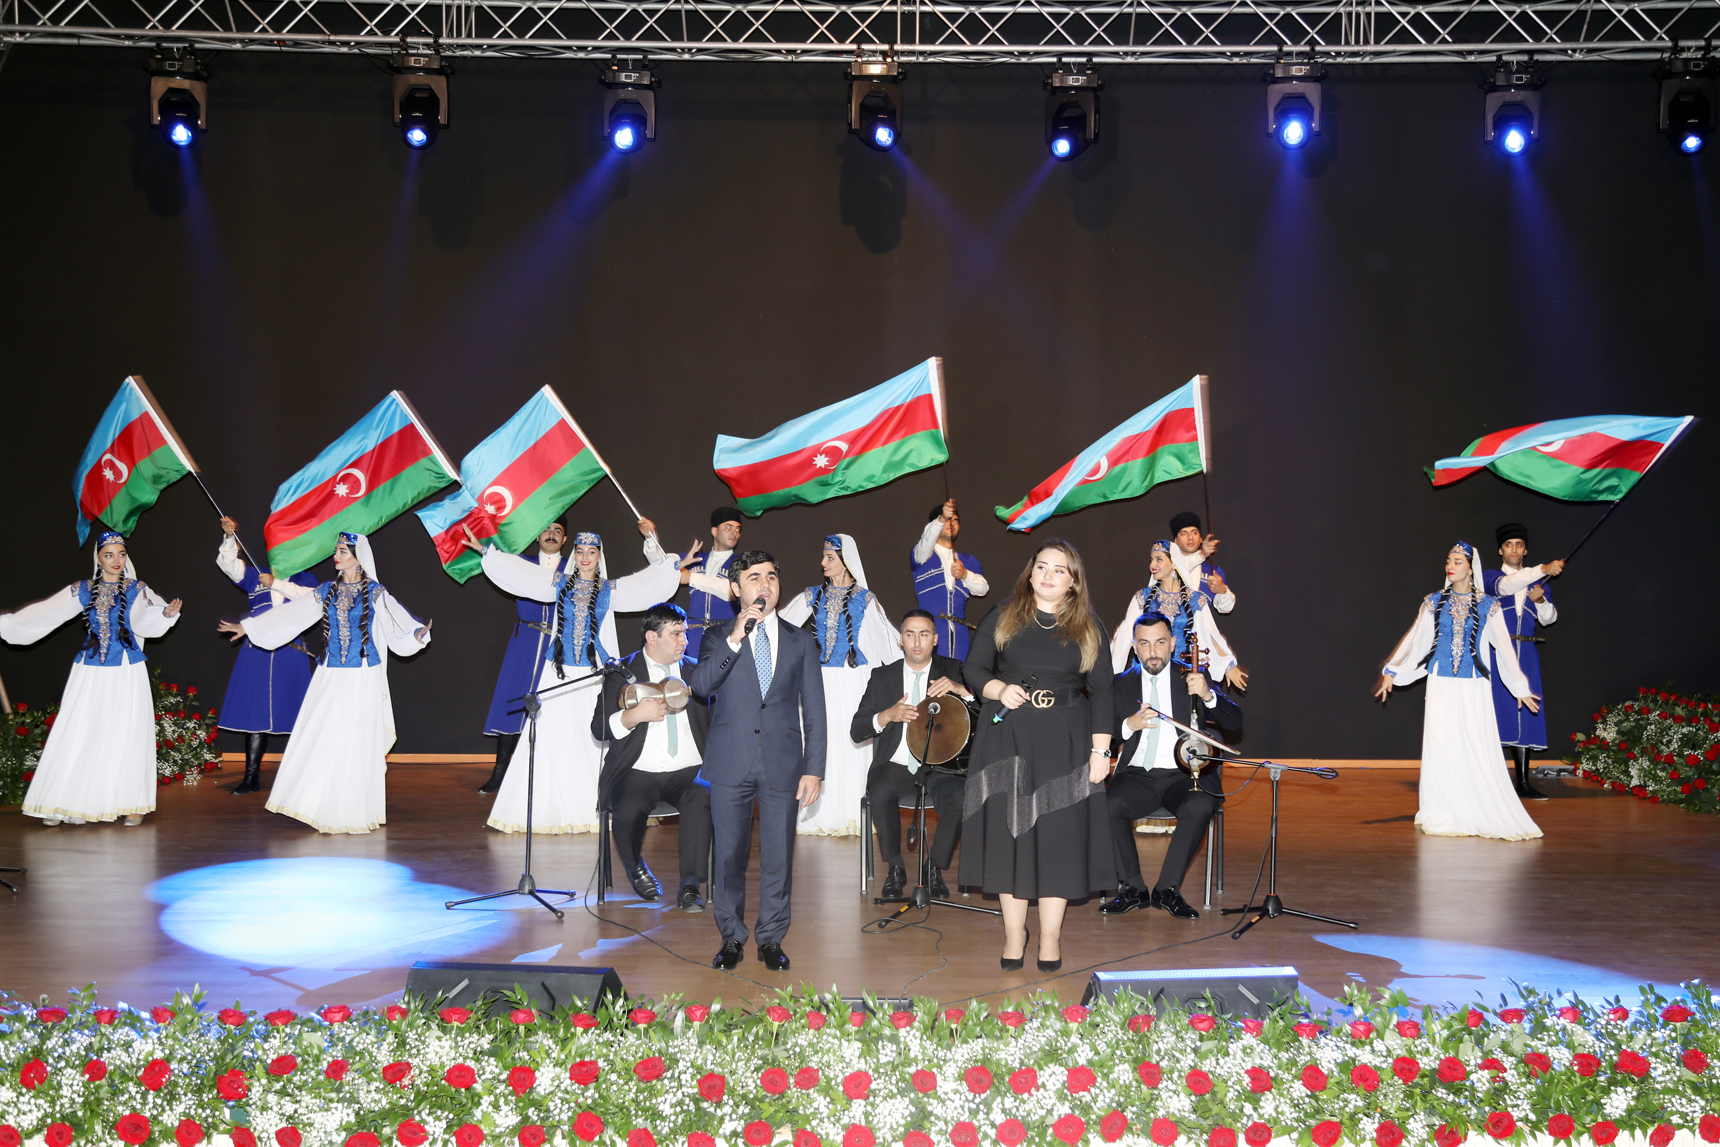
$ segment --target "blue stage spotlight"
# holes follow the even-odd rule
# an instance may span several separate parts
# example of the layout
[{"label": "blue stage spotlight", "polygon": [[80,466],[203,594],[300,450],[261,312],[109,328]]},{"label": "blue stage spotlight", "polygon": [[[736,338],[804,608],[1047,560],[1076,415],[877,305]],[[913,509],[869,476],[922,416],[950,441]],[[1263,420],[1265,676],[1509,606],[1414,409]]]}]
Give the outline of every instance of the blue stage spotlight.
[{"label": "blue stage spotlight", "polygon": [[1700,152],[1715,129],[1716,91],[1715,86],[1716,60],[1706,56],[1669,58],[1655,74],[1660,82],[1659,129],[1681,153],[1691,155]]},{"label": "blue stage spotlight", "polygon": [[1267,129],[1285,149],[1296,150],[1306,145],[1311,137],[1321,133],[1323,66],[1317,61],[1279,58],[1263,78],[1267,84]]},{"label": "blue stage spotlight", "polygon": [[1497,68],[1488,87],[1484,103],[1484,141],[1496,145],[1506,156],[1522,155],[1540,136],[1541,102],[1540,88],[1546,83],[1544,77],[1537,75],[1530,64],[1505,62]]},{"label": "blue stage spotlight", "polygon": [[901,85],[902,73],[891,51],[881,59],[865,59],[857,52],[846,74],[849,82],[849,130],[860,137],[867,146],[879,151],[890,151],[898,142],[901,129],[903,101]]},{"label": "blue stage spotlight", "polygon": [[1047,145],[1054,159],[1067,160],[1077,156],[1099,137],[1099,105],[1098,90],[1102,85],[1094,73],[1076,70],[1066,71],[1058,70],[1044,83],[1048,93],[1045,126]]},{"label": "blue stage spotlight", "polygon": [[616,151],[627,153],[638,150],[646,143],[655,140],[656,128],[655,90],[660,84],[649,70],[624,68],[613,63],[600,80],[605,88],[603,107],[605,137]]},{"label": "blue stage spotlight", "polygon": [[391,56],[391,69],[394,73],[393,88],[393,121],[401,128],[403,141],[415,150],[429,147],[437,138],[440,130],[449,125],[448,76],[452,69],[446,65],[438,52],[414,52],[403,50]]},{"label": "blue stage spotlight", "polygon": [[179,148],[189,147],[207,126],[207,69],[187,47],[171,46],[158,49],[145,65],[150,77],[151,124],[160,128],[168,142]]}]

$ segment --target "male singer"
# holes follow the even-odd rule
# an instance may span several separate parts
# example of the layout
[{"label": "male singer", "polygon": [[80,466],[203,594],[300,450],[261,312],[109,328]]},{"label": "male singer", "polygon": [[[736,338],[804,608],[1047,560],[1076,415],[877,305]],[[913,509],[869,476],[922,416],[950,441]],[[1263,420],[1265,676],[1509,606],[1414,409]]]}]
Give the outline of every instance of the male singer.
[{"label": "male singer", "polygon": [[761,897],[755,928],[758,958],[768,970],[787,971],[791,964],[780,943],[789,927],[793,851],[798,811],[818,800],[825,767],[826,721],[819,649],[813,635],[781,622],[776,612],[781,590],[776,562],[768,552],[737,552],[728,567],[737,604],[745,603],[730,629],[707,628],[689,683],[696,694],[714,698],[702,773],[709,782],[716,864],[711,899],[723,943],[711,966],[731,970],[740,963],[748,933],[745,921],[745,883],[755,800],[759,811],[761,855]]}]

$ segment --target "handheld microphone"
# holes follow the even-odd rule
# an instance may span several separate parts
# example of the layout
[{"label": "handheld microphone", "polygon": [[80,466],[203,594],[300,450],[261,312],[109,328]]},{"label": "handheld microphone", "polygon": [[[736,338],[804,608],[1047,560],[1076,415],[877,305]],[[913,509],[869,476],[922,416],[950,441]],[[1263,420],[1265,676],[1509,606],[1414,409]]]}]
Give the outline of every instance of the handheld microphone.
[{"label": "handheld microphone", "polygon": [[[758,619],[752,618],[747,621],[744,628],[744,634],[750,636],[757,624]],[[761,595],[755,599],[753,604],[759,607],[763,607],[767,604],[767,600],[765,596]]]},{"label": "handheld microphone", "polygon": [[[1007,707],[1000,707],[999,711],[992,716],[992,724],[1001,724],[1010,711]],[[1027,688],[1036,682],[1037,678],[1036,675],[1031,675],[1024,681],[1021,684],[1023,688]]]}]

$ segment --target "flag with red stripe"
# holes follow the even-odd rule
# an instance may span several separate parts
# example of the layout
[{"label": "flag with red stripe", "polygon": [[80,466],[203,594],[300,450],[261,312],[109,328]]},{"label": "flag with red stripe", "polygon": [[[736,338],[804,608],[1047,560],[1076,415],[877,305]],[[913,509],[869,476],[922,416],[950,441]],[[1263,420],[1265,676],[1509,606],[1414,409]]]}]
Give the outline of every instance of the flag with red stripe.
[{"label": "flag with red stripe", "polygon": [[462,583],[480,571],[480,555],[464,544],[467,528],[481,542],[491,541],[508,552],[519,553],[575,501],[607,474],[607,468],[550,386],[545,386],[501,427],[466,455],[460,463],[461,488],[442,500],[416,512],[434,542],[445,571]]},{"label": "flag with red stripe", "polygon": [[910,472],[947,461],[941,358],[932,358],[872,389],[787,422],[759,438],[747,440],[719,434],[712,459],[716,474],[728,485],[740,510],[755,517],[768,509],[799,503],[813,503],[879,486]]},{"label": "flag with red stripe", "polygon": [[340,532],[371,533],[420,500],[456,480],[456,471],[402,393],[393,390],[372,411],[278,488],[263,530],[273,574],[282,578],[301,571],[332,554]]},{"label": "flag with red stripe", "polygon": [[1051,516],[1070,512],[1096,503],[1138,496],[1161,482],[1200,473],[1208,467],[1206,440],[1206,375],[1196,377],[1122,423],[1050,475],[1012,507],[997,507],[995,513],[1011,529],[1027,532]]},{"label": "flag with red stripe", "polygon": [[1460,456],[1438,460],[1426,471],[1434,486],[1450,485],[1483,468],[1545,495],[1569,501],[1616,501],[1623,497],[1695,419],[1688,417],[1595,416],[1539,422],[1478,437]]},{"label": "flag with red stripe", "polygon": [[77,532],[80,544],[87,541],[92,523],[99,520],[112,529],[130,536],[142,512],[151,507],[167,486],[197,469],[140,377],[127,377],[104,413],[79,462],[72,487],[78,511]]}]

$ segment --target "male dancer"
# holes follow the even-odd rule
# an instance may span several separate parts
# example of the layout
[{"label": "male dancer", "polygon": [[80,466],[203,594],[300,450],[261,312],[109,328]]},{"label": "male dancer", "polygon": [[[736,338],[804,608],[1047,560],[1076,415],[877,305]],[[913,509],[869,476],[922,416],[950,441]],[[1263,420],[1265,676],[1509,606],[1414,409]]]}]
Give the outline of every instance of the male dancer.
[{"label": "male dancer", "polygon": [[[1517,653],[1518,665],[1528,679],[1531,694],[1543,695],[1538,645],[1545,640],[1536,633],[1538,627],[1553,624],[1558,616],[1545,580],[1563,573],[1563,560],[1525,569],[1528,530],[1521,523],[1508,523],[1495,530],[1503,569],[1483,571],[1484,591],[1499,598],[1503,617]],[[1529,784],[1529,753],[1547,748],[1544,706],[1534,712],[1520,706],[1495,669],[1491,674],[1494,705],[1500,741],[1514,761],[1517,795],[1524,800],[1549,799]]]},{"label": "male dancer", "polygon": [[[963,682],[961,662],[932,652],[940,639],[931,613],[916,608],[905,613],[900,628],[904,660],[874,668],[850,729],[851,740],[857,744],[873,739],[873,759],[866,781],[880,855],[887,869],[880,895],[887,899],[902,896],[908,877],[900,850],[900,800],[913,795],[921,764],[904,734],[904,725],[918,718],[917,706],[926,696],[972,695]],[[933,899],[948,898],[949,890],[942,873],[950,867],[960,831],[966,779],[946,772],[930,772],[926,779],[927,795],[937,813],[938,827],[930,855],[934,863],[927,891]]]},{"label": "male dancer", "polygon": [[825,766],[826,720],[819,647],[813,635],[781,622],[776,612],[781,590],[775,559],[763,550],[737,553],[729,564],[729,577],[737,600],[746,604],[729,629],[708,627],[688,683],[696,694],[714,699],[702,773],[709,782],[716,861],[712,892],[714,916],[724,941],[711,966],[731,970],[740,962],[748,932],[745,922],[745,882],[755,800],[759,811],[761,855],[761,900],[755,929],[760,960],[768,970],[787,971],[791,964],[780,943],[789,927],[793,852],[798,811],[818,800]]},{"label": "male dancer", "polygon": [[971,626],[964,621],[968,597],[984,597],[990,590],[978,560],[972,554],[958,553],[953,548],[960,531],[960,519],[953,498],[930,512],[927,524],[911,553],[911,561],[919,607],[934,617],[938,638],[935,652],[959,660],[965,659],[968,651]]},{"label": "male dancer", "polygon": [[1169,524],[1175,547],[1171,557],[1184,583],[1187,587],[1205,589],[1212,598],[1212,606],[1217,613],[1229,614],[1235,606],[1235,594],[1228,588],[1222,567],[1210,560],[1221,540],[1203,533],[1199,516],[1191,511],[1183,511],[1172,517]]},{"label": "male dancer", "polygon": [[[484,734],[497,737],[496,761],[491,775],[476,791],[487,794],[498,792],[520,738],[525,717],[522,702],[515,700],[532,689],[553,630],[555,604],[517,598],[517,613],[485,724]],[[571,555],[564,521],[551,522],[539,535],[536,562],[557,572],[564,569]]]},{"label": "male dancer", "polygon": [[681,559],[681,584],[689,586],[689,641],[697,648],[706,630],[712,628],[726,628],[736,613],[727,571],[742,531],[741,511],[732,506],[723,506],[711,511],[711,547],[704,557],[699,556],[700,544],[696,543]]},{"label": "male dancer", "polygon": [[642,616],[643,649],[620,662],[626,674],[609,674],[604,678],[602,703],[593,712],[592,735],[608,747],[598,784],[598,808],[613,808],[614,844],[634,889],[644,901],[657,901],[661,887],[640,854],[649,815],[660,801],[672,802],[680,813],[678,907],[684,912],[702,912],[700,885],[704,882],[712,831],[709,786],[699,775],[710,719],[708,704],[698,696],[687,697],[684,709],[671,711],[662,696],[643,698],[631,709],[622,707],[622,692],[629,680],[661,686],[669,677],[686,681],[694,662],[684,658],[687,646],[686,613],[678,606],[665,602],[651,606]]}]

